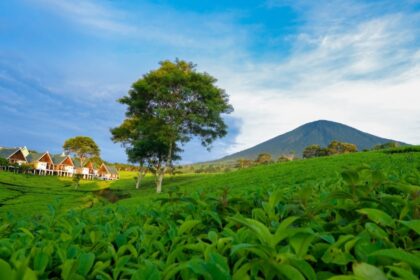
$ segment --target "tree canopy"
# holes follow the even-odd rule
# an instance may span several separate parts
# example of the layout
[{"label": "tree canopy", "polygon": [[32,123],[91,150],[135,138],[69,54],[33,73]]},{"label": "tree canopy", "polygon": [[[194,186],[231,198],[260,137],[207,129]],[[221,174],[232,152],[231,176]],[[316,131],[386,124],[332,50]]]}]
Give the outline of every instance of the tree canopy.
[{"label": "tree canopy", "polygon": [[328,146],[328,153],[329,155],[338,154],[349,153],[356,152],[357,150],[357,146],[353,144],[349,143],[342,142],[336,141],[332,141]]},{"label": "tree canopy", "polygon": [[316,157],[325,156],[328,154],[326,150],[326,149],[320,147],[320,145],[310,145],[305,148],[303,152],[303,158],[311,158]]},{"label": "tree canopy", "polygon": [[157,191],[160,192],[163,175],[172,165],[173,160],[178,159],[181,146],[195,137],[199,138],[203,146],[209,147],[214,140],[227,134],[227,127],[221,115],[230,113],[233,109],[224,90],[215,85],[217,80],[209,74],[198,72],[194,64],[180,60],[171,61],[167,60],[160,62],[159,68],[146,74],[133,84],[127,95],[118,101],[127,106],[126,118],[119,127],[111,129],[113,141],[120,142],[125,146],[128,157],[131,162],[136,162],[141,165],[147,163],[156,175],[156,181]]},{"label": "tree canopy", "polygon": [[321,146],[319,145],[311,145],[306,147],[303,152],[303,158],[309,158],[325,156],[331,155],[348,153],[357,152],[357,146],[353,144],[349,143],[341,142],[334,140],[325,148],[321,148]]},{"label": "tree canopy", "polygon": [[63,145],[63,147],[64,151],[70,154],[74,154],[80,161],[82,167],[85,162],[86,158],[99,157],[100,155],[100,150],[98,146],[92,138],[84,136],[78,136],[73,138],[67,139]]}]

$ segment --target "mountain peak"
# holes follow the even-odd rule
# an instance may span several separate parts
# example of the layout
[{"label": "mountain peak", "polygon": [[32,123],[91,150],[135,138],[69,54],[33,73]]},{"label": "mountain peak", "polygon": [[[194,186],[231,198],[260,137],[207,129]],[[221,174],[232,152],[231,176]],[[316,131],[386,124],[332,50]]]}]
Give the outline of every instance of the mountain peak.
[{"label": "mountain peak", "polygon": [[311,127],[328,126],[346,126],[346,125],[336,122],[328,120],[319,120],[311,122],[305,124],[299,127]]},{"label": "mountain peak", "polygon": [[[317,120],[300,126],[293,130],[273,138],[255,146],[250,148],[223,158],[222,160],[235,160],[241,158],[255,159],[260,153],[269,153],[275,158],[281,155],[293,153],[298,157],[301,157],[304,149],[309,145],[316,144],[324,147],[334,140],[355,144],[359,150],[370,149],[377,145],[386,143],[391,141],[398,142],[390,139],[383,138],[363,132],[352,127],[336,122],[328,120]],[[399,142],[401,144],[405,143]]]}]

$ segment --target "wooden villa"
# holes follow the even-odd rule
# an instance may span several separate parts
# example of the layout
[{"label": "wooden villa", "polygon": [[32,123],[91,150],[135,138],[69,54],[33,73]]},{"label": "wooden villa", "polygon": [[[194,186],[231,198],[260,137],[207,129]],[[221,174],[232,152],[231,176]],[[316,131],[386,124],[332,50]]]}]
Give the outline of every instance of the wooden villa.
[{"label": "wooden villa", "polygon": [[93,177],[97,177],[98,175],[98,171],[100,167],[101,166],[99,166],[91,161],[90,161],[85,165],[89,170],[89,174]]},{"label": "wooden villa", "polygon": [[75,165],[75,174],[79,174],[82,175],[83,179],[93,179],[95,178],[95,174],[94,170],[91,170],[91,166],[90,162],[84,163],[86,164],[81,165],[80,160],[75,158],[73,161]]},{"label": "wooden villa", "polygon": [[4,147],[0,147],[0,158],[6,159],[9,164],[8,166],[0,166],[1,169],[20,171],[15,165],[31,165],[30,173],[41,175],[52,175],[72,177],[74,174],[78,174],[82,175],[83,179],[90,179],[115,180],[120,178],[117,170],[114,166],[109,166],[102,163],[100,166],[91,161],[88,161],[82,166],[79,159],[73,158],[66,154],[56,155],[52,155],[48,152],[43,153],[31,152],[25,147],[8,148]]},{"label": "wooden villa", "polygon": [[0,158],[3,158],[7,160],[11,164],[16,164],[20,165],[28,163],[27,162],[27,157],[29,153],[26,147],[8,148],[4,147],[0,147]]},{"label": "wooden villa", "polygon": [[27,158],[28,163],[32,165],[34,168],[34,174],[38,173],[40,175],[53,175],[54,173],[54,163],[51,156],[48,152],[42,153],[30,152]]},{"label": "wooden villa", "polygon": [[52,158],[54,166],[54,174],[58,175],[59,176],[63,176],[72,177],[74,173],[75,170],[73,161],[71,157],[67,155],[63,154],[59,155],[53,155]]},{"label": "wooden villa", "polygon": [[115,180],[119,179],[119,175],[117,169],[113,166],[107,166],[103,162],[98,171],[98,176],[100,179],[107,180]]}]

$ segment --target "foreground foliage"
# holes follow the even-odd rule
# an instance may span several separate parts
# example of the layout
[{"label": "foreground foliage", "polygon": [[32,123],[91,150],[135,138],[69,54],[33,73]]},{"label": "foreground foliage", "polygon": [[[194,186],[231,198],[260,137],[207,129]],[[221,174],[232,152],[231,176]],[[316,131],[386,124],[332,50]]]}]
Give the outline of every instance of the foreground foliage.
[{"label": "foreground foliage", "polygon": [[420,272],[420,172],[418,162],[409,156],[406,161],[412,161],[408,168],[385,171],[372,165],[349,168],[341,172],[339,180],[318,180],[318,184],[308,185],[296,184],[280,188],[273,187],[247,188],[240,191],[232,191],[228,189],[207,190],[185,193],[175,188],[153,202],[137,207],[95,207],[81,211],[60,211],[60,203],[49,207],[49,214],[30,219],[16,219],[10,214],[1,221],[0,234],[0,279],[49,279],[53,278],[74,279],[307,279],[416,279]]}]

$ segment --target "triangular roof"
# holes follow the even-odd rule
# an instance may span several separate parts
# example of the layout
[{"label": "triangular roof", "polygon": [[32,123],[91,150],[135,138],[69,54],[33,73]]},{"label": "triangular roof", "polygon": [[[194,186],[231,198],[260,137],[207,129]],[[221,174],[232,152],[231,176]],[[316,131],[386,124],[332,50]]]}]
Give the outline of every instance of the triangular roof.
[{"label": "triangular roof", "polygon": [[117,169],[113,166],[108,166],[108,169],[110,173],[114,175],[118,175],[118,173]]},{"label": "triangular roof", "polygon": [[50,157],[51,161],[53,161],[49,153],[49,152],[42,153],[32,152],[28,155],[27,159],[28,163],[31,163],[39,161],[44,155],[48,155]]},{"label": "triangular roof", "polygon": [[[76,168],[80,168],[82,167],[80,162],[80,159],[78,158],[73,158],[72,160],[74,165]],[[87,167],[86,166],[88,162],[83,166],[83,167]]]},{"label": "triangular roof", "polygon": [[19,148],[12,148],[0,147],[0,158],[3,158],[8,159],[13,155],[21,149]]},{"label": "triangular roof", "polygon": [[101,167],[103,166],[106,170],[109,173],[114,175],[118,175],[118,173],[117,169],[113,166],[108,166],[103,163],[102,163]]},{"label": "triangular roof", "polygon": [[73,165],[74,165],[74,162],[71,157],[67,155],[58,154],[56,155],[52,155],[52,160],[55,165],[57,165],[61,164],[68,158],[70,159]]},{"label": "triangular roof", "polygon": [[99,169],[100,167],[101,166],[96,163],[91,161],[88,161],[85,166],[86,167],[88,167],[94,169]]}]

